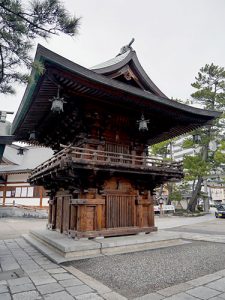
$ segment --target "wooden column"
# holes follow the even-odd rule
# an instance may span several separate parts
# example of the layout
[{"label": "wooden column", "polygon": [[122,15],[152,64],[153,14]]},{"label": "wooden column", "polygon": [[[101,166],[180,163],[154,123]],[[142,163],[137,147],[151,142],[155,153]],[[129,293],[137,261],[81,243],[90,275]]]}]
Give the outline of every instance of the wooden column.
[{"label": "wooden column", "polygon": [[6,191],[7,183],[8,176],[6,174],[6,177],[3,191],[3,206],[5,206],[6,195]]},{"label": "wooden column", "polygon": [[56,223],[57,209],[57,205],[56,198],[54,195],[53,199],[52,214],[52,229],[56,229]]},{"label": "wooden column", "polygon": [[43,189],[40,185],[39,187],[39,191],[40,203],[39,202],[40,207],[42,207],[43,193]]},{"label": "wooden column", "polygon": [[52,205],[51,200],[49,200],[49,206],[48,219],[48,223],[49,225],[52,224],[52,212],[53,208],[52,210],[53,204]]},{"label": "wooden column", "polygon": [[97,213],[96,222],[96,226],[97,228],[95,229],[100,230],[102,229],[102,205],[96,205],[96,215]]}]

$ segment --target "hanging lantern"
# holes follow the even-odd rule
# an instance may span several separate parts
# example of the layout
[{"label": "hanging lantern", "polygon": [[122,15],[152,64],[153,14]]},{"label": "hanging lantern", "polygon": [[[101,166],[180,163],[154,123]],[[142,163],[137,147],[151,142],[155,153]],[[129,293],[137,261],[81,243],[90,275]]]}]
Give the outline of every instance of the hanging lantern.
[{"label": "hanging lantern", "polygon": [[201,136],[198,134],[193,134],[193,142],[197,144],[201,142]]},{"label": "hanging lantern", "polygon": [[51,111],[55,113],[55,112],[58,113],[64,112],[63,111],[63,104],[65,103],[67,102],[65,102],[63,97],[60,97],[59,92],[60,88],[58,85],[57,96],[55,97],[53,97],[53,99],[48,100],[52,102]]},{"label": "hanging lantern", "polygon": [[139,131],[148,131],[148,125],[147,125],[149,122],[149,120],[145,120],[143,113],[141,116],[141,120],[138,120],[137,122],[139,125]]},{"label": "hanging lantern", "polygon": [[31,141],[36,139],[36,133],[37,132],[34,131],[30,132],[29,139],[30,141],[31,139]]},{"label": "hanging lantern", "polygon": [[18,147],[17,154],[18,155],[24,155],[24,150],[21,146],[19,149]]}]

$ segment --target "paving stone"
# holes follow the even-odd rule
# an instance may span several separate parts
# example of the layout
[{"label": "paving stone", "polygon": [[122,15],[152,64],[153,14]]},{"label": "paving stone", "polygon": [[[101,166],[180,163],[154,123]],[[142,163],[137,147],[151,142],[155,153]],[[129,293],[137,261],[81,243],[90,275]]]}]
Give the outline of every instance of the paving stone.
[{"label": "paving stone", "polygon": [[155,293],[149,293],[151,294],[147,294],[141,297],[135,298],[135,300],[160,300],[165,299],[165,297],[159,294]]},{"label": "paving stone", "polygon": [[222,299],[225,299],[225,293],[223,293],[218,296]]},{"label": "paving stone", "polygon": [[89,294],[79,295],[81,296],[76,296],[76,300],[104,300],[103,298],[96,294],[92,293],[87,293]]},{"label": "paving stone", "polygon": [[82,285],[84,283],[78,279],[74,278],[75,279],[70,279],[59,281],[59,284],[63,286],[64,287],[69,287],[78,285]]},{"label": "paving stone", "polygon": [[17,293],[24,292],[28,291],[35,290],[35,286],[31,283],[29,283],[25,284],[12,286],[10,288],[12,294]]},{"label": "paving stone", "polygon": [[41,277],[39,278],[33,278],[32,280],[36,286],[47,284],[56,283],[56,280],[54,278],[50,277],[46,278],[45,277]]},{"label": "paving stone", "polygon": [[214,275],[225,276],[225,269],[219,271],[215,273],[214,274]]},{"label": "paving stone", "polygon": [[57,283],[49,283],[51,284],[46,284],[37,286],[38,291],[42,294],[45,294],[57,292],[64,290],[64,288],[60,285]]},{"label": "paving stone", "polygon": [[50,277],[49,273],[44,270],[40,270],[36,271],[29,271],[26,273],[30,275],[28,276],[32,278],[43,277]]},{"label": "paving stone", "polygon": [[212,300],[220,300],[224,299],[219,296],[221,295],[217,296],[209,299]]},{"label": "paving stone", "polygon": [[77,285],[79,286],[75,286],[66,288],[66,289],[72,296],[76,296],[89,293],[90,293],[94,291],[89,287],[86,285]]},{"label": "paving stone", "polygon": [[220,292],[210,288],[203,286],[199,286],[201,287],[197,287],[193,289],[187,291],[187,294],[189,294],[193,296],[197,297],[201,299],[208,299],[216,296],[222,293]]},{"label": "paving stone", "polygon": [[40,299],[40,296],[38,292],[36,291],[28,291],[30,292],[26,292],[18,293],[13,295],[13,300],[29,300]]},{"label": "paving stone", "polygon": [[126,300],[128,299],[115,292],[107,292],[109,293],[105,293],[101,295],[105,298],[103,299],[110,300]]},{"label": "paving stone", "polygon": [[222,279],[217,280],[206,285],[207,287],[223,292],[225,292],[225,278],[220,278]]},{"label": "paving stone", "polygon": [[0,299],[3,300],[11,300],[11,295],[8,293],[3,293],[1,294],[0,295]]},{"label": "paving stone", "polygon": [[203,276],[187,282],[185,282],[191,285],[197,286],[206,284],[221,278],[221,276],[216,274],[208,274],[210,275]]},{"label": "paving stone", "polygon": [[[198,298],[194,297],[185,293],[181,293],[174,295],[170,297],[166,298],[166,300],[195,300],[200,298]],[[150,298],[149,300],[151,300]]]},{"label": "paving stone", "polygon": [[53,263],[49,263],[41,265],[42,268],[46,270],[49,269],[57,268],[58,265]]},{"label": "paving stone", "polygon": [[25,277],[21,277],[23,278],[19,278],[11,279],[7,280],[7,281],[10,287],[11,286],[21,285],[23,284],[32,283],[30,279],[31,278]]},{"label": "paving stone", "polygon": [[69,294],[65,291],[61,291],[63,292],[59,292],[51,294],[45,295],[44,298],[46,300],[74,300],[74,298]]},{"label": "paving stone", "polygon": [[21,264],[21,268],[25,271],[30,271],[34,272],[35,271],[42,270],[41,267],[32,260],[32,262],[27,264]]},{"label": "paving stone", "polygon": [[[0,293],[3,293],[8,292],[8,289],[6,285],[0,285]],[[1,300],[1,295],[0,298]]]},{"label": "paving stone", "polygon": [[19,264],[15,262],[11,263],[5,262],[1,262],[1,266],[3,271],[8,271],[16,269],[19,269],[20,268]]},{"label": "paving stone", "polygon": [[56,282],[56,280],[52,277],[50,276],[48,272],[42,270],[40,271],[29,273],[29,276],[31,279],[35,284],[35,285],[39,285],[48,284]]},{"label": "paving stone", "polygon": [[7,284],[6,280],[0,280],[0,287],[2,285],[6,285]]},{"label": "paving stone", "polygon": [[62,273],[60,274],[55,274],[51,275],[57,280],[61,280],[72,279],[76,278],[74,276],[68,273]]},{"label": "paving stone", "polygon": [[169,296],[180,293],[180,292],[187,291],[187,290],[192,288],[194,287],[189,284],[185,283],[180,283],[182,284],[175,285],[158,291],[156,292],[164,296]]},{"label": "paving stone", "polygon": [[46,271],[51,274],[68,273],[67,272],[65,269],[58,267],[60,268],[47,269]]}]

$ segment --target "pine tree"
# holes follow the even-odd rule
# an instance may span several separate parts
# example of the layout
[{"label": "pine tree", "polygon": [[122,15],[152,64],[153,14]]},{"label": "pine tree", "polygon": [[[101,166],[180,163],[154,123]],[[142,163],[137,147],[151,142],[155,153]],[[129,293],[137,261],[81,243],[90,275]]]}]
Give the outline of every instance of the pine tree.
[{"label": "pine tree", "polygon": [[[71,36],[74,36],[77,32],[79,25],[79,18],[71,17],[60,2],[59,0],[32,0],[28,6],[25,6],[25,1],[19,0],[0,0],[0,93],[16,93],[12,85],[15,82],[23,83],[27,81],[29,77],[27,73],[33,64],[29,53],[33,46],[34,39],[40,37],[47,39],[49,36],[58,34],[62,32]],[[20,69],[25,70],[23,73]],[[36,65],[36,67],[41,67]]]},{"label": "pine tree", "polygon": [[[188,178],[194,180],[194,186],[191,198],[188,205],[188,211],[194,211],[197,203],[197,199],[200,194],[201,188],[203,181],[203,177],[209,174],[214,169],[218,167],[221,161],[221,146],[215,152],[210,152],[209,146],[211,141],[223,145],[225,127],[224,126],[225,115],[221,112],[221,117],[202,129],[196,132],[200,137],[197,147],[199,151],[195,156],[191,157],[187,156],[184,160],[184,166],[188,173]],[[210,65],[206,64],[205,67],[201,68],[195,82],[191,85],[197,90],[191,96],[197,101],[201,103],[202,107],[209,110],[217,110],[224,111],[225,107],[225,72],[224,68],[212,64]],[[185,142],[187,147],[194,147],[194,143],[190,139]]]}]

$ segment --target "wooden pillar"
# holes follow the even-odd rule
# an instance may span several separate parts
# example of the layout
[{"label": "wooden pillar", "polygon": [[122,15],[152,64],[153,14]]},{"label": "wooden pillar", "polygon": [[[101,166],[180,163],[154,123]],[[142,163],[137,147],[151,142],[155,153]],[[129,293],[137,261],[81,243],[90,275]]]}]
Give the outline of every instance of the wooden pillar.
[{"label": "wooden pillar", "polygon": [[131,151],[132,157],[132,165],[135,165],[135,161],[136,151],[134,150]]},{"label": "wooden pillar", "polygon": [[81,205],[79,206],[80,214],[80,231],[85,231],[86,229],[87,218],[86,211],[86,207],[85,205]]},{"label": "wooden pillar", "polygon": [[95,229],[100,230],[102,229],[102,205],[97,205],[96,208],[96,212],[97,216],[96,221],[96,226],[97,228]]},{"label": "wooden pillar", "polygon": [[53,206],[53,201],[51,198],[49,201],[49,205],[48,220],[48,224],[52,224],[52,220]]},{"label": "wooden pillar", "polygon": [[39,203],[40,207],[42,207],[43,193],[43,189],[40,185],[39,188],[39,192],[40,202]]},{"label": "wooden pillar", "polygon": [[56,222],[57,208],[57,204],[56,197],[53,197],[54,203],[53,201],[52,212],[52,228],[55,229],[56,229]]},{"label": "wooden pillar", "polygon": [[4,187],[3,192],[3,206],[5,206],[6,196],[6,190],[7,184],[8,176],[6,175]]},{"label": "wooden pillar", "polygon": [[149,226],[153,226],[155,225],[154,214],[154,208],[153,197],[150,191],[148,191],[148,201],[150,202],[149,209]]},{"label": "wooden pillar", "polygon": [[[137,224],[139,227],[143,227],[143,205],[140,203],[138,203],[137,208]],[[140,196],[138,196],[138,200],[140,201]]]}]

